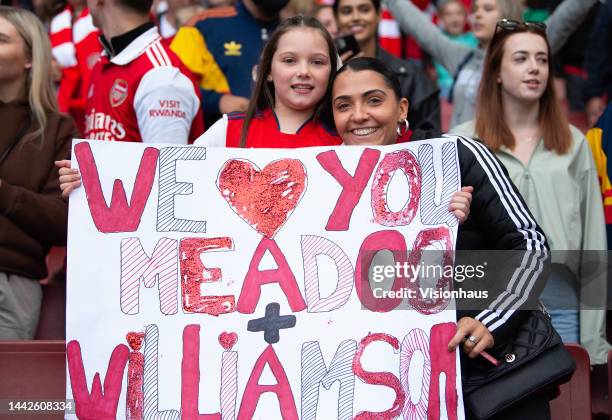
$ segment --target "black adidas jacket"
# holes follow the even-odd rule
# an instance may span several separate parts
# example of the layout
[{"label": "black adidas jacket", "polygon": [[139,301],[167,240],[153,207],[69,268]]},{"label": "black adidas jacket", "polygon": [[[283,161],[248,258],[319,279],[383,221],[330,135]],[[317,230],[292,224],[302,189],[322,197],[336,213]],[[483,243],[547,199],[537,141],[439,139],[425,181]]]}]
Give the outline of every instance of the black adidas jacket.
[{"label": "black adidas jacket", "polygon": [[413,62],[401,59],[392,55],[379,46],[376,53],[376,57],[394,71],[398,78],[402,96],[408,99],[410,105],[407,118],[410,124],[413,129],[425,128],[430,126],[439,130],[441,127],[441,112],[439,96],[439,90],[435,82],[431,81],[421,67]]},{"label": "black adidas jacket", "polygon": [[[527,313],[523,309],[536,309],[539,305],[539,296],[548,276],[549,248],[544,234],[527,207],[520,194],[508,176],[506,169],[489,148],[479,141],[463,137],[456,137],[462,186],[473,186],[474,190],[468,219],[459,227],[456,248],[457,252],[455,266],[459,264],[477,265],[489,259],[489,263],[481,280],[453,284],[467,290],[474,289],[486,290],[490,293],[487,299],[457,300],[457,317],[470,316],[482,322],[493,335],[496,345],[505,343],[509,337],[513,337],[520,319]],[[411,139],[425,138],[417,133]]]}]

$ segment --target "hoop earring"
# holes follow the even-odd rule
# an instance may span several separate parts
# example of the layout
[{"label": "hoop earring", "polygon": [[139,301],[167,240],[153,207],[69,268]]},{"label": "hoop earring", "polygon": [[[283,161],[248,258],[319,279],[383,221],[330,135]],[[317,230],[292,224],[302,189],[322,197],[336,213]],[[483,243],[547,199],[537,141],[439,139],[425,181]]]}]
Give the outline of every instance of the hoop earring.
[{"label": "hoop earring", "polygon": [[[402,137],[409,133],[409,123],[407,119],[403,119],[405,120],[399,122],[400,126],[397,127],[397,135],[400,137]],[[403,124],[403,128],[401,125],[401,124]]]}]

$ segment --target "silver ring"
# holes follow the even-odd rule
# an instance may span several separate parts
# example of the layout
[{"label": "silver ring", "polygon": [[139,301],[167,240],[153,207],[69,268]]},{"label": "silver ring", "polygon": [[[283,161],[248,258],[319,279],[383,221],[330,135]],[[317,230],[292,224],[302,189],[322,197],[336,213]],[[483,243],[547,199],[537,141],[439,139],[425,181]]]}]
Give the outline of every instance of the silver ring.
[{"label": "silver ring", "polygon": [[475,345],[481,340],[477,337],[473,335],[472,335],[468,338],[468,342],[469,341]]}]

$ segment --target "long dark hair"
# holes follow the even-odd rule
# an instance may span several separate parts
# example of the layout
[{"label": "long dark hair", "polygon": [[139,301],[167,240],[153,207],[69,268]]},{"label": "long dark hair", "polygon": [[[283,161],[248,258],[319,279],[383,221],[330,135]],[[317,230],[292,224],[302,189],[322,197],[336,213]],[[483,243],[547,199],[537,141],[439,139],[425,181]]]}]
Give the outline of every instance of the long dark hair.
[{"label": "long dark hair", "polygon": [[348,70],[356,72],[369,70],[378,73],[383,79],[389,88],[391,88],[395,94],[398,101],[402,99],[401,86],[396,73],[388,66],[383,62],[378,59],[370,57],[359,57],[348,60],[335,74],[330,83],[329,92],[325,99],[325,106],[322,114],[324,123],[328,126],[335,129],[335,124],[333,116],[333,100],[331,92],[334,84],[338,76]]},{"label": "long dark hair", "polygon": [[337,72],[331,83],[332,87],[336,77],[348,69],[356,72],[368,70],[376,72],[383,78],[385,82],[394,92],[398,100],[402,98],[400,82],[395,72],[383,62],[378,59],[370,57],[358,57],[347,61]]},{"label": "long dark hair", "polygon": [[[319,21],[312,17],[300,15],[297,15],[282,22],[272,35],[264,47],[259,64],[257,68],[257,76],[254,90],[246,115],[242,128],[240,138],[240,147],[245,147],[249,126],[257,111],[262,111],[270,108],[274,108],[275,102],[275,92],[273,82],[268,81],[267,78],[271,71],[272,59],[277,49],[280,38],[289,31],[299,28],[310,28],[318,30],[326,42],[328,46],[331,69],[330,76],[330,80],[333,80],[337,70],[338,64],[338,59],[336,49],[332,37]],[[324,96],[316,108],[313,118],[315,121],[319,120],[322,113],[323,105],[331,90],[331,83],[329,83]]]},{"label": "long dark hair", "polygon": [[540,99],[539,122],[540,128],[544,141],[544,145],[547,150],[553,150],[560,155],[564,154],[569,150],[572,140],[568,122],[558,103],[552,78],[553,74],[551,49],[546,35],[543,31],[535,30],[527,26],[521,26],[510,31],[501,29],[495,34],[489,46],[485,59],[476,107],[476,115],[475,130],[480,139],[496,152],[503,145],[513,150],[516,143],[514,136],[503,117],[502,91],[501,84],[497,82],[507,39],[514,34],[529,32],[540,36],[545,40],[549,59],[548,63],[549,77],[545,91]]}]

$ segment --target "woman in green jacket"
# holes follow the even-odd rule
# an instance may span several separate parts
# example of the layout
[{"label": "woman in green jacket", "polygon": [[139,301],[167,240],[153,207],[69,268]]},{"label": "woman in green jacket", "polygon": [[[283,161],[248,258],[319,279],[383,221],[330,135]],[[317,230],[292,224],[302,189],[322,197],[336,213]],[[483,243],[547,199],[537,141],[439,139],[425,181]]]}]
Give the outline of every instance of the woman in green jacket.
[{"label": "woman in green jacket", "polygon": [[485,59],[483,75],[476,108],[476,118],[451,130],[454,134],[463,134],[480,138],[494,151],[508,170],[510,176],[548,238],[552,252],[552,272],[541,298],[551,311],[553,324],[565,342],[579,342],[587,348],[593,364],[606,363],[607,352],[611,347],[605,338],[606,275],[603,251],[607,249],[604,218],[596,170],[588,144],[580,131],[569,125],[556,99],[552,81],[551,52],[543,24],[501,20],[498,24]]}]

